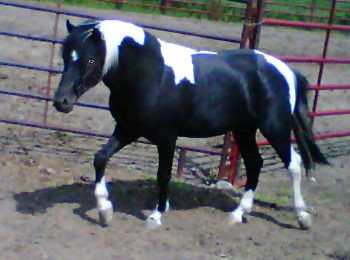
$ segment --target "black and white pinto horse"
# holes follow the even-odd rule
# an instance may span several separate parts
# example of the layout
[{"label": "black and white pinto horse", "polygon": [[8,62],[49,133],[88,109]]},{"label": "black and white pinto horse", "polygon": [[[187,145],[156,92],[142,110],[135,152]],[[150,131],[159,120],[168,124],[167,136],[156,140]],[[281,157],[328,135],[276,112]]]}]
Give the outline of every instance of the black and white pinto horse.
[{"label": "black and white pinto horse", "polygon": [[[80,96],[102,80],[110,91],[109,109],[117,124],[109,141],[95,154],[94,163],[96,174],[95,194],[100,215],[107,222],[112,219],[113,208],[108,196],[104,174],[106,165],[111,156],[127,145],[141,137],[145,137],[157,146],[159,161],[157,180],[159,187],[159,201],[156,208],[147,219],[148,223],[161,226],[162,213],[168,209],[168,185],[171,178],[171,172],[176,141],[179,136],[190,137],[209,137],[223,134],[229,131],[234,133],[246,167],[247,180],[244,192],[238,207],[229,216],[232,223],[242,222],[243,216],[251,211],[254,194],[263,162],[256,144],[256,133],[258,128],[274,148],[291,175],[295,206],[298,221],[302,228],[310,228],[311,219],[301,193],[301,158],[307,172],[316,163],[327,164],[328,162],[315,143],[309,123],[306,90],[308,83],[304,76],[290,68],[280,60],[256,50],[232,50],[219,52],[199,51],[163,41],[139,27],[129,23],[115,20],[105,21],[88,21],[76,26],[67,21],[66,25],[69,33],[63,44],[64,71],[58,88],[54,96],[54,105],[59,112],[69,113]],[[291,144],[291,130],[294,130],[301,156],[294,149]]]}]

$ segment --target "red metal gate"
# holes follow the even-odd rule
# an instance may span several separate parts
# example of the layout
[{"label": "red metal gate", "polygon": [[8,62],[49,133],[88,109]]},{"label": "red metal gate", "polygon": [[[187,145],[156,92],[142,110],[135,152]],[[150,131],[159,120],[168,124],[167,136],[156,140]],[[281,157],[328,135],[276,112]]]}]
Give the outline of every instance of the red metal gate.
[{"label": "red metal gate", "polygon": [[[306,30],[321,30],[325,32],[325,36],[322,49],[322,55],[315,57],[306,57],[280,56],[279,58],[284,61],[290,63],[303,63],[316,64],[319,68],[316,82],[312,82],[309,90],[314,92],[312,100],[312,104],[310,116],[311,116],[312,123],[315,123],[317,117],[334,116],[350,116],[350,109],[341,109],[323,110],[319,105],[319,100],[326,91],[350,90],[350,86],[348,82],[345,84],[321,84],[324,77],[324,70],[327,65],[350,65],[350,58],[338,58],[328,57],[329,44],[332,32],[350,32],[350,25],[337,25],[333,22],[340,17],[336,17],[337,4],[345,1],[332,0],[331,5],[327,10],[329,14],[327,23],[303,22],[286,20],[274,19],[257,16],[256,24],[262,24],[263,26],[278,26],[286,28],[296,28]],[[239,156],[238,147],[234,145],[234,140],[233,138],[229,157],[230,163],[229,181],[233,183],[235,180],[235,175],[237,175],[239,163]],[[350,123],[349,127],[343,131],[337,131],[317,134],[314,138],[318,139],[335,138],[350,136]],[[255,13],[263,14],[269,8],[269,4],[275,4],[277,3],[263,0],[259,0],[258,8],[262,8]],[[268,145],[267,140],[258,140],[258,146]],[[258,42],[254,42],[250,47],[255,48],[259,47]],[[322,7],[317,7],[315,1],[312,0],[313,9]],[[238,185],[244,185],[244,183],[238,183]],[[310,21],[312,21],[312,16],[311,14]]]}]

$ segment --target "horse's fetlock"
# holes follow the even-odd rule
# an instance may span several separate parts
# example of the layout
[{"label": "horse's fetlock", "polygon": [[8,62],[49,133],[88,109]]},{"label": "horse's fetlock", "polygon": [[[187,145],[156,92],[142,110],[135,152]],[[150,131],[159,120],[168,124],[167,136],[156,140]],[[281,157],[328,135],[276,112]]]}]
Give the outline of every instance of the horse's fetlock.
[{"label": "horse's fetlock", "polygon": [[311,215],[308,213],[304,211],[300,212],[298,212],[298,219],[297,217],[299,225],[302,230],[307,230],[311,228],[312,221],[311,219]]}]

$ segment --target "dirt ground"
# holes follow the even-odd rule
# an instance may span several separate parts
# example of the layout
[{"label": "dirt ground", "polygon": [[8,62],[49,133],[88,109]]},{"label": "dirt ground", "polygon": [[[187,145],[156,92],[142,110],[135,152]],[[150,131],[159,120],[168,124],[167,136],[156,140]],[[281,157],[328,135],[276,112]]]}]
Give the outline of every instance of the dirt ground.
[{"label": "dirt ground", "polygon": [[[116,204],[114,218],[110,227],[100,227],[93,194],[94,171],[92,165],[93,154],[107,139],[84,136],[17,126],[1,123],[0,128],[0,259],[343,259],[350,259],[350,173],[349,169],[350,137],[318,142],[333,166],[319,167],[313,172],[317,180],[314,184],[303,179],[304,194],[313,216],[313,225],[310,231],[300,231],[293,211],[289,178],[276,161],[272,152],[267,148],[262,148],[265,164],[258,188],[253,212],[247,216],[247,223],[228,227],[226,219],[230,211],[237,205],[242,190],[238,188],[226,191],[211,188],[204,184],[217,170],[218,158],[214,156],[194,155],[181,178],[175,178],[171,186],[171,211],[164,215],[163,226],[156,230],[148,230],[144,225],[144,219],[156,203],[155,173],[157,160],[153,146],[138,144],[132,145],[112,159],[107,170],[111,200]],[[275,55],[308,56],[320,55],[324,34],[318,32],[271,28],[263,28],[260,48]],[[173,28],[229,37],[240,35],[240,25],[149,15],[80,9],[82,13],[122,19],[145,24],[166,26]],[[54,15],[1,6],[0,11],[0,30],[49,37],[53,26]],[[50,106],[48,123],[110,134],[115,125],[106,111],[99,111],[78,107],[70,114],[65,115],[55,112]],[[50,53],[50,44],[0,37],[0,60],[9,60],[47,66]],[[0,66],[0,89],[43,95],[47,82],[47,73],[37,72]],[[44,103],[16,97],[0,95],[0,113],[2,119],[41,121]],[[153,33],[166,40],[204,50],[217,50],[238,47],[231,44],[160,32]],[[350,101],[350,91],[329,91],[320,95],[321,110],[348,108]],[[317,118],[315,125],[315,133],[349,130],[348,116]],[[343,84],[350,82],[349,65],[326,65],[324,83]],[[350,57],[349,44],[349,35],[333,34],[331,40],[330,57]],[[106,106],[108,93],[101,85],[87,94],[81,101]],[[222,137],[206,140],[195,140],[181,139],[180,143],[212,148]],[[317,65],[295,65],[314,83],[317,76]],[[63,38],[65,34],[65,16],[60,18],[59,39]],[[61,66],[58,47],[54,66]],[[60,76],[54,76],[52,84],[56,87]]]}]

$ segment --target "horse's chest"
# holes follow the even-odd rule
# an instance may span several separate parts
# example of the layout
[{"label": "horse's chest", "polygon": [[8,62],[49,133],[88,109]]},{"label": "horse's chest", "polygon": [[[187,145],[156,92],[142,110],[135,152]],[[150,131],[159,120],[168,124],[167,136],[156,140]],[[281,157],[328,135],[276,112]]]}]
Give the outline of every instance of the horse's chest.
[{"label": "horse's chest", "polygon": [[111,95],[109,103],[110,111],[111,114],[118,124],[123,124],[129,128],[136,129],[148,128],[151,124],[150,112],[151,110],[148,105],[143,102],[141,102],[136,98],[128,97],[121,95]]}]

